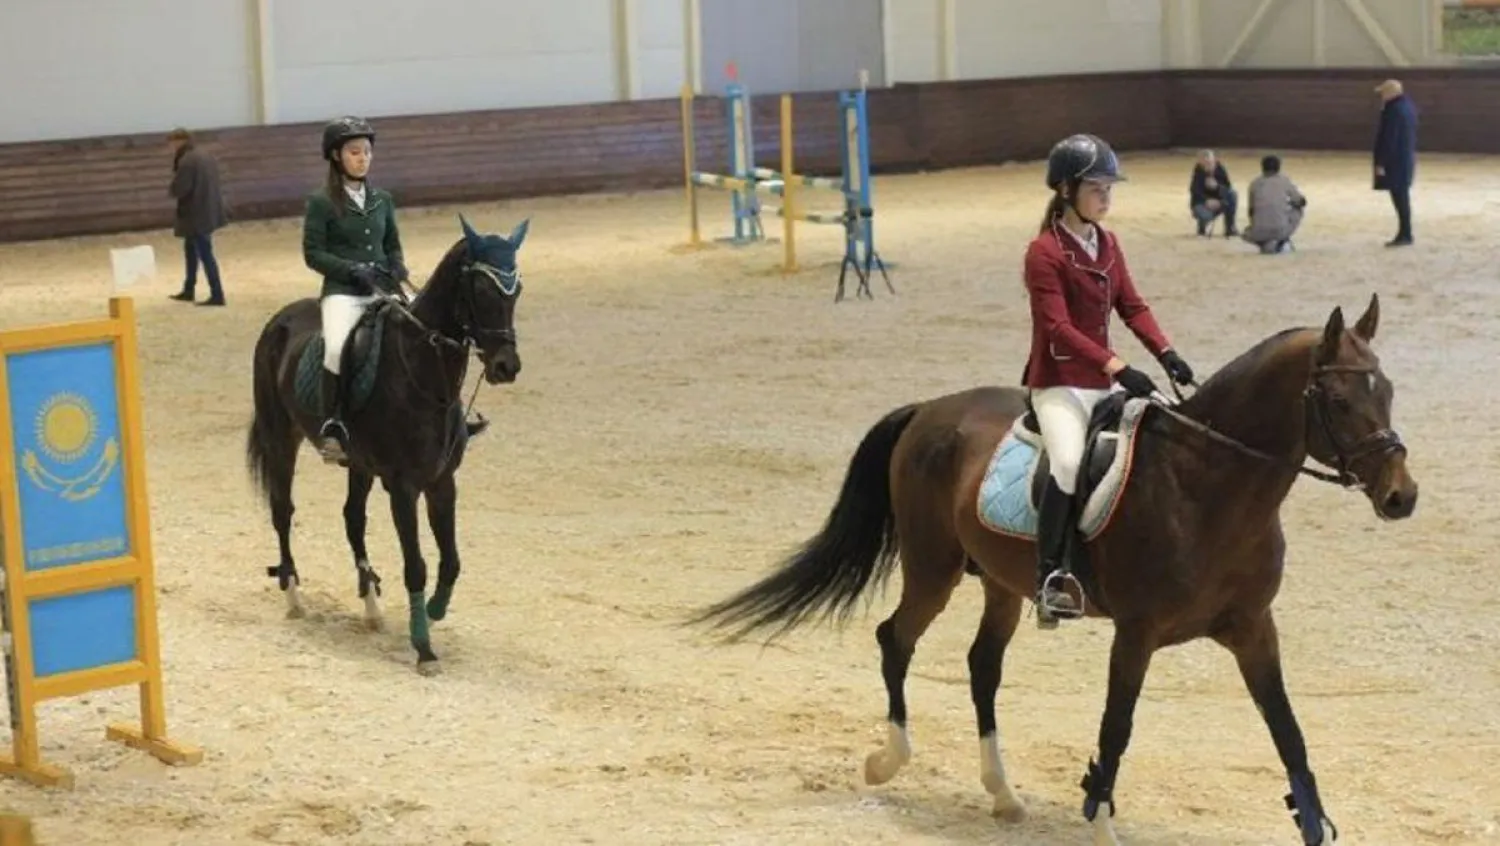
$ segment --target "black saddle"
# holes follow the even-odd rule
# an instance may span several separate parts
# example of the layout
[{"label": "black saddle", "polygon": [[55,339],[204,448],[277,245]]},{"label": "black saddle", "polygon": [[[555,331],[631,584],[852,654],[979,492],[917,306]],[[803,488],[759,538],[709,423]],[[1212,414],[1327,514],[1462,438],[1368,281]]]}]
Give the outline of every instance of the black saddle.
[{"label": "black saddle", "polygon": [[389,299],[381,299],[373,304],[362,313],[346,340],[344,348],[341,352],[341,373],[350,374],[367,360],[371,353],[377,331],[383,328],[383,322],[393,305]]},{"label": "black saddle", "polygon": [[[1101,438],[1105,433],[1118,434],[1128,395],[1122,392],[1114,392],[1094,406],[1089,423],[1084,456],[1079,469],[1075,490],[1077,506],[1080,510],[1097,487],[1114,461],[1118,447],[1118,438]],[[1032,505],[1038,507],[1049,473],[1050,463],[1049,456],[1043,451],[1036,467],[1030,494]],[[1040,438],[1040,427],[1028,397],[1027,410],[1021,425]]]}]

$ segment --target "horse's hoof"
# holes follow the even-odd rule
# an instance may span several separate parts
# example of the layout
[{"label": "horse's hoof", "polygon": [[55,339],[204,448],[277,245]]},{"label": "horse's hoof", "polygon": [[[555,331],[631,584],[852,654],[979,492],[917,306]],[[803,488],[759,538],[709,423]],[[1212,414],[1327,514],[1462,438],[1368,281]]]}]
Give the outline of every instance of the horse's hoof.
[{"label": "horse's hoof", "polygon": [[1008,804],[997,798],[995,805],[992,809],[992,816],[1006,823],[1017,824],[1024,822],[1028,815],[1026,806],[1020,803]]},{"label": "horse's hoof", "polygon": [[386,627],[384,618],[379,616],[373,617],[368,616],[363,618],[363,624],[365,629],[370,632],[379,633],[386,631]]},{"label": "horse's hoof", "polygon": [[286,614],[286,619],[291,620],[296,620],[305,618],[307,614],[305,608],[298,606],[288,607]]},{"label": "horse's hoof", "polygon": [[417,665],[417,672],[424,677],[434,677],[441,674],[441,665],[437,659],[426,661],[420,661]]}]

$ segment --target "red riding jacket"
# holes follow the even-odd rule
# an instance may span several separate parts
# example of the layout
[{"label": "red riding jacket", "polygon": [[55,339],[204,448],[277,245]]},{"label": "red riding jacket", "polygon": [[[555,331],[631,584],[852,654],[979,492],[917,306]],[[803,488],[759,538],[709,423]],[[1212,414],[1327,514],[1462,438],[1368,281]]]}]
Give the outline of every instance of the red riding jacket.
[{"label": "red riding jacket", "polygon": [[1032,345],[1021,383],[1032,388],[1063,386],[1083,388],[1109,388],[1112,380],[1103,370],[1113,355],[1109,341],[1110,313],[1115,310],[1150,353],[1158,357],[1171,347],[1143,298],[1138,294],[1115,236],[1096,225],[1099,240],[1098,259],[1092,259],[1073,236],[1056,223],[1032,241],[1025,256],[1024,279],[1029,296],[1033,328]]}]

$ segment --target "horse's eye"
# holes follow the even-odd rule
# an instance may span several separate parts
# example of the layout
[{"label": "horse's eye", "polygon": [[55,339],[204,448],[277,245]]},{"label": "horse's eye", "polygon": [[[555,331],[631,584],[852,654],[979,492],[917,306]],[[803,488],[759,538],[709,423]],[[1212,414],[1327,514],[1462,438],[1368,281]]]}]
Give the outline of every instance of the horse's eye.
[{"label": "horse's eye", "polygon": [[1332,394],[1330,400],[1335,407],[1341,410],[1348,410],[1351,406],[1349,399],[1345,396],[1341,394]]}]

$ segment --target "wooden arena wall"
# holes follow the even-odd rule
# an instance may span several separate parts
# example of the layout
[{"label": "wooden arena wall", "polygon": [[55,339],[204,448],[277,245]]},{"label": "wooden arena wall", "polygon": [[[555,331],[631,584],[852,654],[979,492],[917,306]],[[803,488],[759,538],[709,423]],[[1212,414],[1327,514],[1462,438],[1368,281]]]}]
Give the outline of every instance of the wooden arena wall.
[{"label": "wooden arena wall", "polygon": [[[1379,105],[1372,89],[1386,71],[1350,70],[1168,71],[910,84],[870,91],[872,165],[879,172],[904,172],[1039,158],[1057,138],[1078,130],[1101,134],[1125,151],[1180,147],[1363,150],[1371,143]],[[681,184],[679,104],[675,99],[380,119],[376,178],[407,205],[569,193],[662,188]],[[0,145],[0,242],[156,228],[171,224],[170,159],[161,134]],[[304,194],[321,181],[317,124],[299,124],[198,131],[200,143],[219,158],[234,221],[299,214]],[[1500,69],[1433,68],[1399,72],[1421,112],[1420,150],[1500,154]],[[838,168],[837,111],[833,94],[797,94],[797,168],[808,173],[830,173]],[[713,96],[697,100],[699,169],[720,172],[727,158],[722,103]],[[758,95],[753,110],[758,156],[773,167],[779,163],[777,97]]]}]

